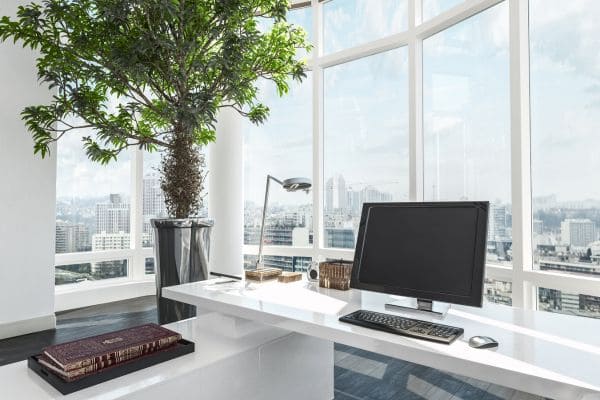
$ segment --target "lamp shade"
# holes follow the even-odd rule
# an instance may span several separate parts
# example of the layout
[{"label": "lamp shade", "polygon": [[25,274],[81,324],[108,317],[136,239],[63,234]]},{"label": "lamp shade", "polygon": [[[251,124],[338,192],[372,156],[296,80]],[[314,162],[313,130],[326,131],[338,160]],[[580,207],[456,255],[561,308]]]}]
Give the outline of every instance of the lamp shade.
[{"label": "lamp shade", "polygon": [[308,191],[312,187],[312,183],[310,179],[306,178],[297,177],[295,178],[290,178],[283,181],[282,184],[283,188],[289,192],[293,192],[301,190]]}]

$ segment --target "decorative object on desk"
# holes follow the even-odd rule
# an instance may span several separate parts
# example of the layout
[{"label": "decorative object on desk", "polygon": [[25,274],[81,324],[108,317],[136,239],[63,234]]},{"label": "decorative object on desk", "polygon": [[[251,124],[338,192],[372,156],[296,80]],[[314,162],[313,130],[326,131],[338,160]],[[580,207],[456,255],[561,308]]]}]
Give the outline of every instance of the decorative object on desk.
[{"label": "decorative object on desk", "polygon": [[270,187],[270,181],[272,180],[278,183],[288,192],[304,191],[308,193],[312,185],[311,180],[307,178],[290,178],[282,181],[270,175],[267,175],[266,184],[265,195],[262,216],[261,228],[259,240],[259,251],[256,265],[256,269],[260,269],[264,267],[262,251],[263,253],[265,223],[268,204]]},{"label": "decorative object on desk", "polygon": [[284,283],[288,283],[292,282],[299,281],[302,279],[302,273],[298,272],[294,272],[284,271],[277,277],[278,281]]},{"label": "decorative object on desk", "polygon": [[41,363],[56,372],[61,371],[61,376],[70,379],[100,370],[111,365],[120,363],[150,353],[166,348],[182,339],[180,334],[155,324],[147,324],[135,327],[47,347],[43,349]]},{"label": "decorative object on desk", "polygon": [[[180,279],[206,279],[202,272],[186,270],[196,268],[199,260],[208,259],[208,248],[197,247],[206,242],[208,228],[202,233],[194,233],[195,228],[206,229],[206,224],[193,219],[202,209],[206,174],[203,147],[217,139],[216,124],[219,111],[229,107],[256,124],[262,123],[268,118],[269,108],[257,100],[259,82],[265,79],[274,82],[280,95],[288,93],[290,80],[302,81],[306,76],[306,62],[295,56],[300,48],[310,52],[311,47],[302,28],[285,20],[290,5],[288,0],[221,1],[207,0],[191,0],[176,2],[161,0],[95,1],[35,0],[18,8],[15,17],[0,17],[0,42],[10,40],[37,51],[38,79],[56,91],[47,104],[26,106],[21,115],[33,137],[35,153],[46,157],[60,137],[84,133],[82,144],[89,159],[106,165],[134,147],[147,152],[162,151],[160,184],[169,217],[176,219],[171,223],[155,224],[157,264],[161,270],[157,276],[158,292],[162,285],[186,283]],[[159,322],[164,323],[194,315],[193,309],[183,308],[172,311],[159,297]],[[263,18],[274,22],[271,29],[261,29]],[[194,236],[206,236],[198,241]]]},{"label": "decorative object on desk", "polygon": [[125,375],[187,354],[193,353],[195,349],[195,343],[181,339],[169,347],[118,364],[114,364],[110,366],[70,381],[67,380],[47,369],[41,362],[42,354],[35,355],[28,358],[28,368],[30,369],[62,394],[66,395]]},{"label": "decorative object on desk", "polygon": [[245,276],[247,280],[252,280],[261,282],[267,280],[276,279],[282,274],[282,270],[278,268],[268,268],[264,267],[259,269],[253,270],[245,270]]},{"label": "decorative object on desk", "polygon": [[318,278],[319,280],[319,286],[325,288],[330,288],[340,290],[349,290],[352,270],[353,266],[353,262],[344,260],[337,260],[333,261],[326,261],[319,264]]}]

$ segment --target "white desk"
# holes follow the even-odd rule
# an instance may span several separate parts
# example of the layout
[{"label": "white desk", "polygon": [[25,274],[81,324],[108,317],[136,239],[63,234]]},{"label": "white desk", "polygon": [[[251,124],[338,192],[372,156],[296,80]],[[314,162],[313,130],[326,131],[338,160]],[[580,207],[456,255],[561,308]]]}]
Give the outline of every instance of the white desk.
[{"label": "white desk", "polygon": [[[449,346],[376,331],[339,322],[338,317],[361,308],[386,312],[384,305],[389,296],[356,290],[340,291],[319,288],[306,282],[283,284],[277,282],[245,284],[241,282],[216,285],[211,281],[203,281],[163,289],[163,296],[194,305],[200,308],[264,323],[278,328],[329,341],[333,341],[394,357],[558,400],[600,400],[600,320],[596,320],[534,311],[528,311],[488,303],[481,309],[454,305],[442,321],[420,314],[406,314],[410,317],[435,321],[464,328],[465,336]],[[496,339],[501,343],[497,350],[479,350],[468,347],[467,339],[474,335],[487,335]]]},{"label": "white desk", "polygon": [[[28,368],[25,361],[15,363],[0,367],[0,400],[199,400],[224,400],[241,399],[246,400],[319,399],[324,392],[329,399],[333,398],[333,347],[321,340],[252,322],[224,316],[216,313],[208,313],[193,319],[178,322],[165,326],[181,333],[183,337],[195,342],[195,352],[88,388],[66,396],[62,395]],[[293,357],[289,349],[305,349],[304,357]],[[306,379],[310,386],[298,384],[299,379]],[[280,357],[290,361],[282,367]]]}]

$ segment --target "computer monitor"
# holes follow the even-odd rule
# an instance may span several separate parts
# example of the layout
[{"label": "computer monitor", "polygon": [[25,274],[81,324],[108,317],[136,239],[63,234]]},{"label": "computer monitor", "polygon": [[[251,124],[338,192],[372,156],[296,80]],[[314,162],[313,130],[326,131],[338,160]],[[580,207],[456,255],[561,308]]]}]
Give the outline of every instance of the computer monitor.
[{"label": "computer monitor", "polygon": [[408,203],[364,203],[355,252],[354,265],[351,277],[351,287],[366,290],[416,298],[420,310],[432,311],[433,301],[481,307],[483,290],[489,202],[428,202]]}]

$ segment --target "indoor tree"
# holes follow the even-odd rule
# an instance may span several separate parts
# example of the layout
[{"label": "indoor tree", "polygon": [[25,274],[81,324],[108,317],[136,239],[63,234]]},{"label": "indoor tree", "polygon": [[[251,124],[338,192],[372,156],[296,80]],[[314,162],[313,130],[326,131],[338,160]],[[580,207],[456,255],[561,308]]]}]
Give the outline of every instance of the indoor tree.
[{"label": "indoor tree", "polygon": [[273,81],[280,95],[287,93],[290,79],[301,80],[305,77],[305,64],[296,58],[297,49],[311,50],[303,29],[286,22],[289,0],[43,0],[19,7],[15,18],[0,18],[0,41],[11,40],[38,51],[37,68],[39,78],[54,92],[49,104],[27,106],[21,114],[34,140],[34,151],[44,157],[49,153],[51,143],[80,129],[90,130],[94,134],[82,137],[83,147],[91,160],[106,164],[132,145],[148,151],[162,150],[161,183],[170,217],[185,218],[195,215],[199,207],[205,174],[203,157],[198,148],[216,139],[215,126],[218,109],[231,107],[254,123],[262,123],[268,116],[269,108],[257,100],[257,80],[264,79]]}]

